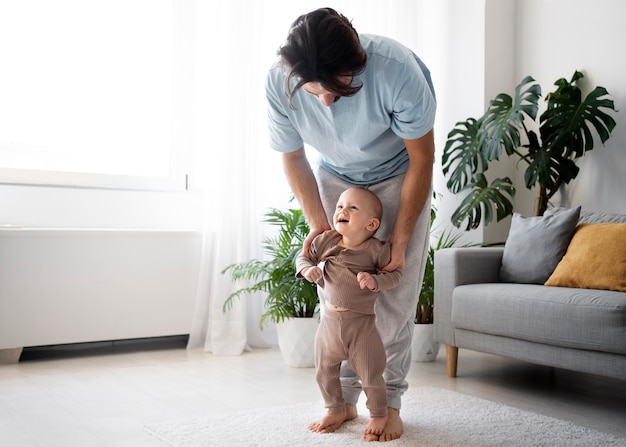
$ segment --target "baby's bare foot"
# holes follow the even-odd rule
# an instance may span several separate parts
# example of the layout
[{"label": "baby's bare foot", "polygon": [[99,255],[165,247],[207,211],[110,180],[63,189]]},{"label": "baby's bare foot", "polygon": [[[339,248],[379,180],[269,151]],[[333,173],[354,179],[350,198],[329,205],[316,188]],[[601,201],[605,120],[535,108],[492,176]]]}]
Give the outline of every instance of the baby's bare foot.
[{"label": "baby's bare foot", "polygon": [[395,440],[400,438],[403,433],[403,424],[399,414],[399,409],[389,408],[387,412],[388,415],[385,427],[383,431],[379,437],[379,441],[383,442]]},{"label": "baby's bare foot", "polygon": [[383,417],[372,417],[366,427],[364,432],[364,436],[365,440],[369,442],[374,441],[378,441],[381,434],[382,434],[386,424],[387,416]]},{"label": "baby's bare foot", "polygon": [[311,423],[308,428],[311,432],[326,433],[331,433],[338,429],[344,422],[354,419],[358,416],[357,410],[355,405],[346,405],[346,410],[341,413],[332,414],[328,413],[321,420]]},{"label": "baby's bare foot", "polygon": [[321,420],[311,423],[308,427],[310,431],[320,433],[332,433],[337,429],[346,421],[347,413],[345,410],[344,412],[331,414],[332,413],[327,413]]},{"label": "baby's bare foot", "polygon": [[372,442],[379,441],[379,435],[371,434],[366,434],[365,433],[364,438],[367,442]]}]

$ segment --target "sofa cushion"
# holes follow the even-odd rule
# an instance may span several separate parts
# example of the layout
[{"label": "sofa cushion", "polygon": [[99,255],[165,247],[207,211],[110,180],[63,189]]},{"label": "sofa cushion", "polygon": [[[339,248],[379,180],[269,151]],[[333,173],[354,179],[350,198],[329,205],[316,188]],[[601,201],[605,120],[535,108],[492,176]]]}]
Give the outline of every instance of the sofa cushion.
[{"label": "sofa cushion", "polygon": [[451,317],[453,325],[457,328],[557,346],[622,354],[626,354],[626,293],[602,290],[547,287],[541,285],[492,283],[456,286],[453,292]]},{"label": "sofa cushion", "polygon": [[598,223],[607,222],[622,223],[626,223],[626,214],[616,214],[601,212],[585,211],[581,211],[579,219],[579,223]]},{"label": "sofa cushion", "polygon": [[542,216],[525,218],[516,212],[513,216],[510,231],[505,245],[500,273],[500,278],[502,282],[542,284],[548,279],[565,253],[577,224],[581,207],[571,209],[559,208],[551,208]]},{"label": "sofa cushion", "polygon": [[598,223],[594,224],[583,223],[579,224],[563,258],[545,284],[551,286],[603,289],[626,292],[626,223]]}]

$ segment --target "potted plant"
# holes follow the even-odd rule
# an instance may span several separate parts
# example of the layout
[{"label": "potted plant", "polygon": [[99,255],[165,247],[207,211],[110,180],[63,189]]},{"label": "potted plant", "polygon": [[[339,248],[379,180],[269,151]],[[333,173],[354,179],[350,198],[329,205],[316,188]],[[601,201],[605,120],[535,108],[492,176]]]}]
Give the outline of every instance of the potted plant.
[{"label": "potted plant", "polygon": [[[422,286],[419,294],[414,322],[415,322],[412,344],[412,360],[419,362],[434,361],[438,354],[439,348],[439,344],[433,341],[434,303],[434,262],[435,252],[444,248],[449,248],[457,246],[462,234],[455,234],[451,231],[443,231],[437,235],[434,226],[437,213],[436,207],[431,205],[430,222],[431,242],[429,247]],[[437,193],[433,193],[433,198],[437,197]],[[466,244],[462,246],[471,246],[471,244]]]},{"label": "potted plant", "polygon": [[[617,123],[607,112],[615,110],[613,101],[607,98],[608,92],[604,87],[597,86],[583,99],[581,90],[576,84],[584,75],[577,70],[569,82],[562,78],[555,82],[557,89],[546,96],[547,108],[539,117],[538,133],[528,125],[530,119],[534,122],[537,116],[541,87],[530,75],[523,79],[516,88],[514,98],[504,93],[499,94],[491,101],[485,114],[477,120],[473,118],[460,122],[449,132],[442,159],[444,173],[448,178],[447,187],[454,194],[466,194],[460,205],[450,219],[457,228],[467,219],[467,230],[477,228],[483,218],[486,226],[493,220],[494,210],[498,221],[514,213],[512,199],[516,190],[508,177],[498,178],[489,183],[484,174],[491,161],[500,159],[504,152],[508,156],[514,156],[527,165],[524,177],[527,189],[537,188],[537,198],[534,215],[543,215],[551,198],[563,184],[567,184],[577,176],[579,169],[573,161],[594,148],[593,129],[604,144]],[[522,133],[526,139],[522,143]]]},{"label": "potted plant", "polygon": [[296,278],[295,259],[301,251],[303,242],[310,231],[302,211],[298,209],[281,210],[272,208],[265,214],[265,222],[278,228],[276,236],[264,238],[263,247],[266,258],[262,260],[254,259],[230,265],[223,270],[223,274],[229,273],[234,281],[247,284],[227,297],[223,305],[223,311],[228,311],[232,306],[233,300],[260,292],[265,294],[265,310],[260,319],[260,325],[262,329],[267,319],[276,324],[279,347],[284,360],[289,366],[302,367],[313,367],[313,343],[319,320],[317,314],[319,302],[316,285]]}]

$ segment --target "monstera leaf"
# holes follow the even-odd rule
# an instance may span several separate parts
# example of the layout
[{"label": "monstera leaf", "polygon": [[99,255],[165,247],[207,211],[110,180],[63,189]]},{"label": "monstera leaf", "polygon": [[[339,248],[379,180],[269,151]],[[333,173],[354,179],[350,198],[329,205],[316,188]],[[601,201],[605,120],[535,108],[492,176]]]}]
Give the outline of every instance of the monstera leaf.
[{"label": "monstera leaf", "polygon": [[[486,177],[482,174],[478,174],[472,183],[471,190],[464,198],[461,204],[453,214],[451,220],[456,227],[460,227],[461,224],[466,218],[468,222],[465,230],[474,229],[478,227],[484,215],[485,225],[493,221],[494,213],[494,209],[498,221],[513,213],[512,203],[512,199],[515,194],[515,190],[509,177],[495,179],[491,184],[488,184]],[[467,188],[471,188],[469,184]]]},{"label": "monstera leaf", "polygon": [[515,153],[521,145],[520,138],[520,133],[525,115],[533,120],[536,118],[538,107],[537,103],[541,95],[541,88],[532,77],[526,76],[516,88],[515,100],[510,96],[503,93],[498,95],[491,101],[488,109],[481,119],[482,123],[483,141],[481,149],[488,160],[496,160],[500,158],[503,148],[509,156]]},{"label": "monstera leaf", "polygon": [[459,122],[456,126],[448,135],[448,140],[444,149],[442,160],[444,174],[451,173],[446,187],[453,193],[458,193],[470,183],[477,173],[481,173],[488,168],[488,163],[480,149],[480,123],[472,118],[470,118],[464,122]]},{"label": "monstera leaf", "polygon": [[562,183],[568,183],[578,175],[579,169],[573,160],[564,157],[558,153],[553,153],[540,146],[534,150],[530,148],[528,156],[530,163],[525,172],[524,178],[526,187],[529,189],[538,184],[545,188],[547,193],[550,197],[556,192]]},{"label": "monstera leaf", "polygon": [[613,109],[613,101],[604,98],[609,94],[604,87],[597,87],[581,102],[582,92],[576,87],[569,84],[565,87],[559,87],[556,92],[549,97],[548,109],[541,116],[541,137],[544,144],[554,153],[559,153],[567,158],[578,158],[584,155],[586,151],[592,150],[594,145],[592,127],[603,143],[607,141],[616,124],[615,120],[601,109]]}]

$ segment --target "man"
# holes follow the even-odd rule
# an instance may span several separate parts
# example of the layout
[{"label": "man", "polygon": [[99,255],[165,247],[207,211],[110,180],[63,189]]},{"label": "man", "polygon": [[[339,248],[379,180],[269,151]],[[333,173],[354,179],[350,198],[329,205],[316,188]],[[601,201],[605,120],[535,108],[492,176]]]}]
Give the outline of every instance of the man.
[{"label": "man", "polygon": [[[436,106],[434,91],[428,69],[411,50],[388,38],[357,33],[347,18],[330,8],[322,8],[301,16],[292,24],[285,43],[279,50],[279,60],[269,71],[266,84],[270,146],[282,154],[285,175],[307,218],[311,231],[305,242],[305,254],[314,236],[330,229],[335,203],[344,190],[354,186],[366,187],[378,195],[384,205],[385,213],[377,236],[391,243],[391,262],[383,270],[390,271],[401,269],[406,273],[399,287],[383,292],[376,304],[377,325],[384,343],[387,360],[385,376],[389,409],[386,426],[378,441],[398,439],[402,433],[402,422],[400,417],[401,397],[408,387],[406,376],[410,367],[410,348],[416,304],[422,280],[429,240],[428,228],[434,147],[433,128]],[[356,417],[356,405],[361,389],[358,378],[349,364],[343,364],[341,378],[344,397],[348,405],[346,420]],[[320,153],[319,169],[314,173],[306,157],[304,146],[305,142]],[[333,432],[340,424],[321,427],[321,431]]]}]

